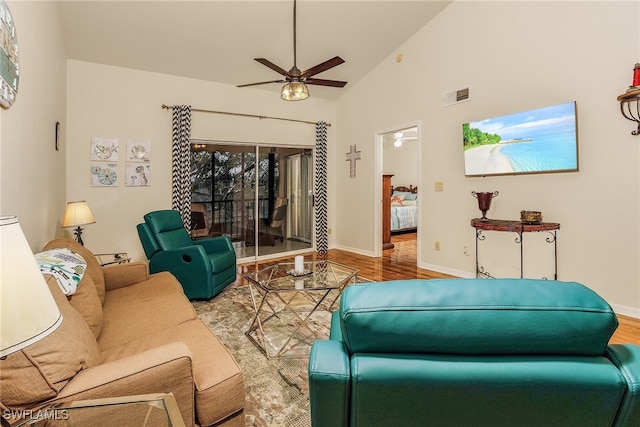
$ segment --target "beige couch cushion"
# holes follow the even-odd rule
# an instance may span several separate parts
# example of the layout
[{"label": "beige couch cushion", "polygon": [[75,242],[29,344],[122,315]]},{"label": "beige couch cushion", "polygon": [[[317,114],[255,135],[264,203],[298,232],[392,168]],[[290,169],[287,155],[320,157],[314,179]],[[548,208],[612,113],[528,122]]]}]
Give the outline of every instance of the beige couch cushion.
[{"label": "beige couch cushion", "polygon": [[98,339],[99,349],[103,351],[140,339],[144,336],[156,333],[170,327],[196,318],[195,310],[186,298],[181,286],[174,276],[166,272],[162,272],[151,275],[149,280],[128,286],[111,290],[107,294],[103,307],[104,317],[104,323],[101,335]]},{"label": "beige couch cushion", "polygon": [[244,407],[244,381],[242,372],[232,356],[227,349],[213,333],[197,318],[144,336],[139,336],[136,340],[102,352],[106,362],[116,360],[160,346],[168,342],[182,341],[187,344],[191,352],[195,385],[196,401],[196,417],[201,425],[212,425],[241,411]]},{"label": "beige couch cushion", "polygon": [[96,338],[98,338],[103,328],[103,310],[93,280],[89,275],[85,274],[78,286],[76,293],[72,295],[68,298],[71,305],[74,309],[80,313]]},{"label": "beige couch cushion", "polygon": [[0,395],[5,406],[25,405],[54,397],[79,370],[101,364],[102,358],[94,336],[82,317],[69,303],[52,276],[44,276],[63,317],[63,323],[48,336],[22,350],[9,355],[4,360],[0,360]]},{"label": "beige couch cushion", "polygon": [[59,238],[48,243],[43,249],[44,250],[59,248],[68,248],[73,252],[79,254],[87,263],[86,274],[90,275],[93,280],[101,304],[104,304],[105,294],[105,282],[102,267],[93,253],[89,250],[74,240],[67,238]]}]

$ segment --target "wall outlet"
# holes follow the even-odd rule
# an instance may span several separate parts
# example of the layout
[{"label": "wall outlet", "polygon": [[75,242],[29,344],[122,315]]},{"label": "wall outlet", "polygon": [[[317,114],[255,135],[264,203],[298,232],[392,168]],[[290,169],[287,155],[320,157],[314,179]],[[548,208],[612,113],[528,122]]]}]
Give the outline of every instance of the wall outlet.
[{"label": "wall outlet", "polygon": [[331,235],[332,233],[332,228],[329,227],[327,231],[328,235]]},{"label": "wall outlet", "polygon": [[439,192],[440,192],[444,191],[444,186],[443,182],[439,181],[434,183],[434,191]]},{"label": "wall outlet", "polygon": [[435,241],[434,248],[435,251],[440,251],[440,243],[439,241]]},{"label": "wall outlet", "polygon": [[469,247],[468,245],[464,245],[463,248],[463,253],[465,256],[469,256],[471,255],[470,252]]}]

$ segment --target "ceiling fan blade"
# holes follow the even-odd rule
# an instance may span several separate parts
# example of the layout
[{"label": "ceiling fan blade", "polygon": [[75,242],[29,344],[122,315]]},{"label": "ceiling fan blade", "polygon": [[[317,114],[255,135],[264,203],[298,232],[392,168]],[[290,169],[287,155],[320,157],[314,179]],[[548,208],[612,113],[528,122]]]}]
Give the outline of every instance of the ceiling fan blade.
[{"label": "ceiling fan blade", "polygon": [[327,70],[341,64],[345,62],[343,59],[338,56],[335,57],[313,67],[301,73],[301,78],[307,78]]},{"label": "ceiling fan blade", "polygon": [[340,88],[344,87],[347,83],[348,82],[342,81],[330,80],[311,78],[309,78],[304,80],[305,83],[308,84],[324,86],[338,87]]},{"label": "ceiling fan blade", "polygon": [[286,71],[265,58],[254,58],[256,61],[277,72],[282,75],[287,77],[291,77],[291,75]]},{"label": "ceiling fan blade", "polygon": [[244,87],[260,85],[274,83],[285,83],[288,81],[284,80],[275,80],[271,81],[268,81],[252,83],[248,84],[238,85],[235,87]]}]

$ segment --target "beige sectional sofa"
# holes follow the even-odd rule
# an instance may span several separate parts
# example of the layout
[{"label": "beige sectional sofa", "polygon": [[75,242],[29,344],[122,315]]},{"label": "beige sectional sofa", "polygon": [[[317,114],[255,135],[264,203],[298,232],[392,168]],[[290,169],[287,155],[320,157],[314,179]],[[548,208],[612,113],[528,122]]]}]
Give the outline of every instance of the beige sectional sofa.
[{"label": "beige sectional sofa", "polygon": [[149,275],[146,263],[137,262],[101,267],[91,252],[71,239],[56,239],[43,249],[67,248],[83,257],[87,263],[87,269],[74,295],[67,297],[61,291],[54,277],[46,275],[47,282],[64,318],[62,325],[46,338],[0,361],[0,409],[6,414],[22,409],[36,409],[50,406],[58,402],[153,393],[173,392],[186,425],[244,426],[244,382],[242,372],[230,353],[213,333],[200,321],[178,282],[170,273],[165,272]]}]

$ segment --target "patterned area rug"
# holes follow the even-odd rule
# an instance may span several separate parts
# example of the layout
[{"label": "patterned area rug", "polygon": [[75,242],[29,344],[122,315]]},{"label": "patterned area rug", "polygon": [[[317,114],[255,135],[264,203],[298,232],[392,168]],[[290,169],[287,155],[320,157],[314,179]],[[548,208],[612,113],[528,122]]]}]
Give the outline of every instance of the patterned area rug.
[{"label": "patterned area rug", "polygon": [[[254,313],[250,292],[247,286],[228,288],[210,301],[199,301],[193,302],[196,311],[201,319],[219,338],[228,348],[240,366],[245,376],[246,396],[246,425],[260,427],[269,426],[304,427],[311,426],[307,371],[308,357],[292,358],[268,359],[245,335],[253,319]],[[318,328],[317,333],[321,336],[327,336],[331,313],[324,311],[314,315],[313,328]]]}]

